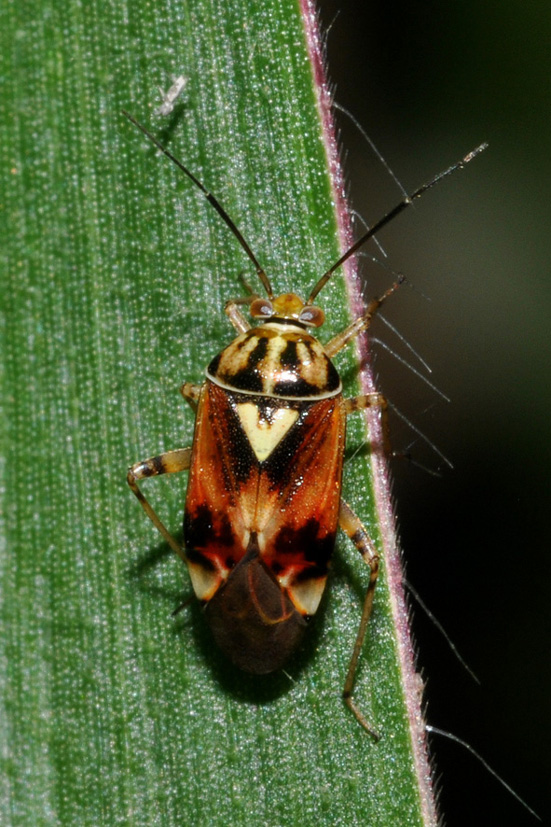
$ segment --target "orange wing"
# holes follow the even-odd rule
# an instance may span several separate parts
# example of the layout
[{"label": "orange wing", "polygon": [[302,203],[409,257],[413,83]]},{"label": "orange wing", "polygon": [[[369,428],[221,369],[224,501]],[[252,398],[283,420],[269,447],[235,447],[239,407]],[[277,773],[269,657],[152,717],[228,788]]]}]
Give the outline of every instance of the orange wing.
[{"label": "orange wing", "polygon": [[[246,554],[252,535],[258,544],[260,556],[284,588],[294,589],[314,578],[319,584],[316,606],[323,589],[328,563],[333,550],[338,517],[345,430],[345,417],[340,396],[312,402],[293,401],[236,394],[207,381],[202,392],[198,410],[186,504],[184,529],[191,576],[196,593],[203,600],[209,600],[236,563]],[[284,423],[281,437],[265,439],[261,424],[270,435],[270,422],[277,420],[279,412]],[[247,421],[251,411],[258,413],[258,426]]]}]

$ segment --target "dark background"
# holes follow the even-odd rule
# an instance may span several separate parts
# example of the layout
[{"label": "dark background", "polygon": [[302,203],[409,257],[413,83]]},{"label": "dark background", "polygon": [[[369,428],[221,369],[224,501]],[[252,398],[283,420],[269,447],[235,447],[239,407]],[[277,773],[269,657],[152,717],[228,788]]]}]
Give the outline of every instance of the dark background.
[{"label": "dark background", "polygon": [[[415,289],[402,288],[385,309],[385,315],[432,367],[431,381],[452,400],[448,405],[379,347],[376,368],[384,393],[455,465],[452,472],[397,419],[392,422],[393,448],[411,451],[416,461],[442,473],[437,478],[405,462],[394,461],[395,496],[408,577],[482,682],[477,687],[421,610],[414,608],[414,631],[419,650],[419,665],[427,681],[428,721],[468,741],[549,824],[551,671],[549,656],[550,611],[547,596],[550,582],[549,471],[551,456],[549,433],[551,280],[549,276],[551,117],[551,6],[543,2],[354,2],[350,0],[323,0],[319,3],[336,101],[357,118],[409,192],[485,140],[491,147],[465,170],[439,186],[380,235],[391,268],[404,272]],[[443,813],[446,825],[529,825],[537,823],[461,746],[431,737]],[[339,122],[352,205],[371,224],[399,200],[401,194],[348,117],[341,114]],[[393,275],[365,260],[366,293],[376,295]],[[412,359],[404,344],[380,324],[374,332],[401,356]]]}]

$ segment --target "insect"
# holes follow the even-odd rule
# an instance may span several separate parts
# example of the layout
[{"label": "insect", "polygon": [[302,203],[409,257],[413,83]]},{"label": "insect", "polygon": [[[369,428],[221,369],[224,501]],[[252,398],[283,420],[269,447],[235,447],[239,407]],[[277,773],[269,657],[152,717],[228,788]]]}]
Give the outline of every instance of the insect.
[{"label": "insect", "polygon": [[[132,465],[127,481],[146,513],[175,553],[187,564],[195,595],[200,600],[217,644],[236,666],[255,675],[279,670],[299,644],[311,617],[317,611],[326,583],[338,525],[347,534],[371,570],[358,631],[342,697],[361,725],[377,737],[352,697],[356,669],[371,612],[379,568],[379,555],[363,524],[340,494],[347,416],[374,406],[384,411],[387,403],[379,392],[344,399],[341,381],[332,359],[362,331],[366,330],[380,305],[399,287],[400,278],[380,297],[372,300],[363,314],[323,346],[311,332],[323,324],[325,314],[313,302],[334,272],[380,229],[447,174],[462,167],[481,151],[481,147],[414,192],[358,239],[320,278],[305,301],[293,293],[274,294],[270,281],[240,231],[218,201],[193,174],[128,113],[123,114],[200,189],[230,229],[252,263],[267,296],[252,295],[227,302],[225,310],[238,336],[208,364],[203,385],[184,383],[181,395],[197,411],[192,448],[176,449]],[[175,540],[138,487],[145,478],[188,470],[189,474],[184,517],[184,548]],[[240,309],[247,304],[253,327]]]},{"label": "insect", "polygon": [[162,98],[161,104],[154,110],[153,114],[156,115],[168,116],[173,112],[175,103],[187,84],[187,78],[182,75],[173,78],[173,83],[165,94],[159,86],[159,91]]}]

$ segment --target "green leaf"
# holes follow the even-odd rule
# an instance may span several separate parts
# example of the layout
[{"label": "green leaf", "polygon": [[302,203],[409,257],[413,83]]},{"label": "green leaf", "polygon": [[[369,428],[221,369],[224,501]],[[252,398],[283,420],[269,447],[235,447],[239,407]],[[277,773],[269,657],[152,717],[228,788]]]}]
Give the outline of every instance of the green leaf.
[{"label": "green leaf", "polygon": [[[250,262],[204,197],[120,116],[123,106],[139,118],[216,193],[265,267],[276,289],[305,292],[340,255],[334,193],[328,171],[332,136],[323,130],[312,62],[312,13],[291,0],[249,0],[99,4],[31,0],[0,9],[2,91],[0,151],[3,163],[2,316],[2,494],[1,615],[0,809],[6,824],[17,825],[358,825],[428,824],[433,817],[423,750],[423,730],[408,644],[390,508],[382,499],[387,483],[380,457],[353,458],[346,468],[345,495],[387,554],[355,688],[356,701],[383,737],[375,745],[343,705],[341,694],[370,572],[347,540],[340,539],[329,589],[304,645],[282,673],[260,678],[237,673],[213,647],[198,605],[192,602],[172,621],[169,613],[192,592],[187,574],[142,514],[124,481],[129,464],[162,451],[191,444],[194,419],[177,392],[182,381],[201,381],[206,363],[233,335],[221,310],[227,298],[241,294],[240,272],[252,279]],[[185,479],[151,480],[147,493],[171,529],[179,532]],[[321,294],[328,319],[324,341],[350,318],[340,275]],[[181,73],[189,80],[170,117],[153,116],[162,89]],[[341,362],[349,396],[354,393],[353,347]],[[349,450],[363,440],[358,415]],[[395,579],[391,598],[386,573]]]}]

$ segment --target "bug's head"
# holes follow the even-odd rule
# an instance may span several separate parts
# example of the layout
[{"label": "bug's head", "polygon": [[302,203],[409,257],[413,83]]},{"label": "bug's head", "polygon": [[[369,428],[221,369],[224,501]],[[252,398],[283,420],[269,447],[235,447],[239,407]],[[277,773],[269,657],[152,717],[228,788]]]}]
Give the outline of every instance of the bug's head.
[{"label": "bug's head", "polygon": [[310,327],[319,327],[324,323],[325,315],[322,309],[314,305],[304,302],[300,297],[293,293],[286,293],[275,297],[269,298],[258,297],[253,299],[250,306],[250,314],[252,318],[264,320],[280,320],[298,323]]}]

